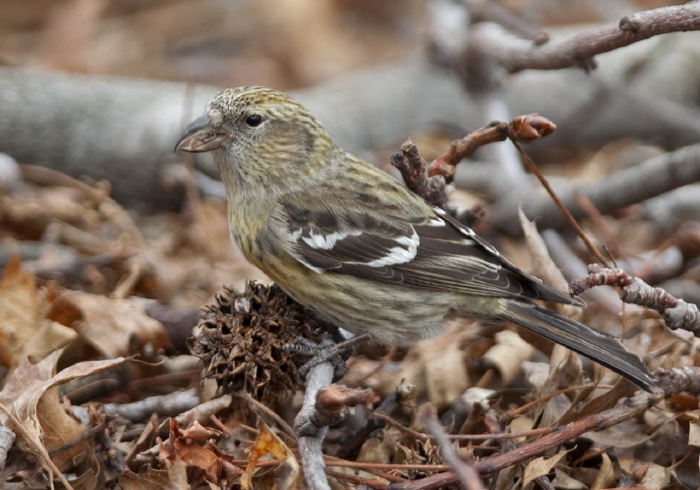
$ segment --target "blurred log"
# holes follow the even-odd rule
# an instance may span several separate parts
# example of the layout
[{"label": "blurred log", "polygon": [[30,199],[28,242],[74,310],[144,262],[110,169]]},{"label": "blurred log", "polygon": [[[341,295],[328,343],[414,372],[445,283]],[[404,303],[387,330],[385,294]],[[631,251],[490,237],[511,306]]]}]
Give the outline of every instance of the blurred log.
[{"label": "blurred log", "polygon": [[[73,176],[88,176],[93,179],[111,181],[114,196],[121,201],[133,203],[141,201],[157,205],[171,206],[181,200],[181,194],[166,191],[162,184],[164,165],[178,161],[173,154],[174,138],[189,118],[190,111],[185,104],[189,90],[186,84],[122,78],[90,76],[9,68],[1,68],[0,76],[0,151],[6,152],[22,163],[45,165]],[[199,108],[215,92],[215,88],[192,86],[191,93]]]},{"label": "blurred log", "polygon": [[[565,206],[575,218],[582,218],[587,215],[584,209],[576,203],[577,192],[588,198],[598,211],[604,214],[650,199],[700,181],[700,144],[694,144],[650,159],[638,165],[626,169],[593,182],[579,183],[571,181],[565,186],[559,186],[557,193]],[[532,193],[528,196],[508,195],[490,209],[489,223],[500,230],[516,236],[522,233],[517,221],[518,203],[522,202],[522,208],[526,215],[532,219],[539,218],[547,227],[560,228],[568,227],[568,221],[551,197],[538,190],[537,194]]]},{"label": "blurred log", "polygon": [[[112,183],[114,198],[130,204],[145,203],[160,206],[174,206],[181,200],[182,192],[165,188],[163,181],[169,166],[180,161],[181,155],[173,155],[173,147],[179,134],[189,121],[200,114],[208,100],[221,89],[216,87],[114,77],[101,77],[0,67],[0,151],[8,153],[22,163],[46,165],[74,176],[88,175],[93,179],[107,179]],[[466,122],[465,114],[459,114],[459,108],[469,106],[457,82],[446,73],[436,73],[425,61],[414,60],[374,69],[313,90],[293,94],[325,123],[337,142],[350,150],[359,152],[402,137],[440,118]]]},{"label": "blurred log", "polygon": [[[0,149],[22,162],[46,165],[69,174],[111,181],[115,198],[131,205],[139,203],[172,207],[180,203],[182,192],[163,185],[170,165],[179,163],[181,157],[172,153],[174,142],[185,125],[201,111],[207,101],[220,89],[211,86],[111,77],[102,77],[0,67]],[[507,89],[508,104],[514,115],[538,111],[565,129],[532,146],[528,151],[543,152],[579,145],[599,146],[622,137],[634,137],[672,149],[699,141],[700,129],[692,120],[693,109],[688,109],[698,98],[700,64],[678,63],[700,49],[699,33],[685,33],[674,36],[655,38],[599,57],[601,69],[594,77],[575,70],[521,73],[510,78]],[[312,88],[291,93],[324,123],[339,146],[365,157],[370,149],[389,143],[399,144],[406,137],[432,123],[448,123],[466,132],[487,123],[476,119],[476,110],[463,91],[457,77],[417,56],[353,74]],[[636,77],[634,87],[623,85],[626,70],[637,62],[646,75]],[[649,53],[663,52],[659,61],[649,61]]]}]

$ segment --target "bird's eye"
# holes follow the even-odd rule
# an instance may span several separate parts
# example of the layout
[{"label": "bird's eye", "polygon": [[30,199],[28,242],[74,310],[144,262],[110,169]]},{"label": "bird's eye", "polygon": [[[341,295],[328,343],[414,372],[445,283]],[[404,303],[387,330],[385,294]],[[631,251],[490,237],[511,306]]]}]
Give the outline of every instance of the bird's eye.
[{"label": "bird's eye", "polygon": [[256,127],[260,125],[261,124],[263,120],[261,115],[257,114],[253,114],[248,116],[245,120],[245,122],[248,126],[252,127]]}]

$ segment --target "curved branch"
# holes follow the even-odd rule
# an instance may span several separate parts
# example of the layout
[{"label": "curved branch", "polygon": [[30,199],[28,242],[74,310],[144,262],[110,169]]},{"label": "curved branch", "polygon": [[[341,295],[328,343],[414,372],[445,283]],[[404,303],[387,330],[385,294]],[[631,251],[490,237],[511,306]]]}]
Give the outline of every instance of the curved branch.
[{"label": "curved branch", "polygon": [[660,34],[675,32],[700,30],[700,2],[696,1],[680,6],[674,6],[639,12],[633,15],[624,17],[616,23],[589,29],[568,39],[540,44],[520,38],[495,23],[483,23],[474,26],[470,38],[473,50],[476,46],[492,61],[506,69],[510,74],[527,69],[552,70],[576,66],[592,69],[592,58],[597,55],[611,51]]}]

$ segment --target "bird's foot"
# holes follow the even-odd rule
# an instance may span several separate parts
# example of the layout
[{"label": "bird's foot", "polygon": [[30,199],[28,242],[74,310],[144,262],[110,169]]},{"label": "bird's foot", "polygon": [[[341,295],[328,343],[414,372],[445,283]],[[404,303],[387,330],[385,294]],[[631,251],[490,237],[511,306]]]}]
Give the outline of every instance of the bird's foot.
[{"label": "bird's foot", "polygon": [[304,381],[311,368],[324,362],[330,362],[334,368],[334,382],[346,375],[349,370],[345,362],[352,352],[352,347],[368,339],[367,335],[360,335],[339,343],[326,346],[312,342],[302,337],[299,340],[297,344],[285,344],[283,349],[288,352],[295,352],[311,358],[302,366],[298,369],[298,376]]}]

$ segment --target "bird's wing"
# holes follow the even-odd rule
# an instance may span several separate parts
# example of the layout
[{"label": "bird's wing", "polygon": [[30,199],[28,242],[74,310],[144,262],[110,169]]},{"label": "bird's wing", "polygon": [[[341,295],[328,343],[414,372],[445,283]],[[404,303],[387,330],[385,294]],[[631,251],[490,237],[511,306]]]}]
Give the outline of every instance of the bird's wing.
[{"label": "bird's wing", "polygon": [[521,271],[506,259],[493,247],[467,227],[438,208],[432,208],[418,198],[398,205],[381,201],[368,203],[357,202],[352,208],[338,208],[325,205],[312,195],[299,199],[282,201],[273,215],[277,223],[284,227],[292,255],[302,264],[319,273],[337,273],[440,291],[465,293],[483,296],[506,297],[523,297],[572,304],[581,304],[564,293]]}]

